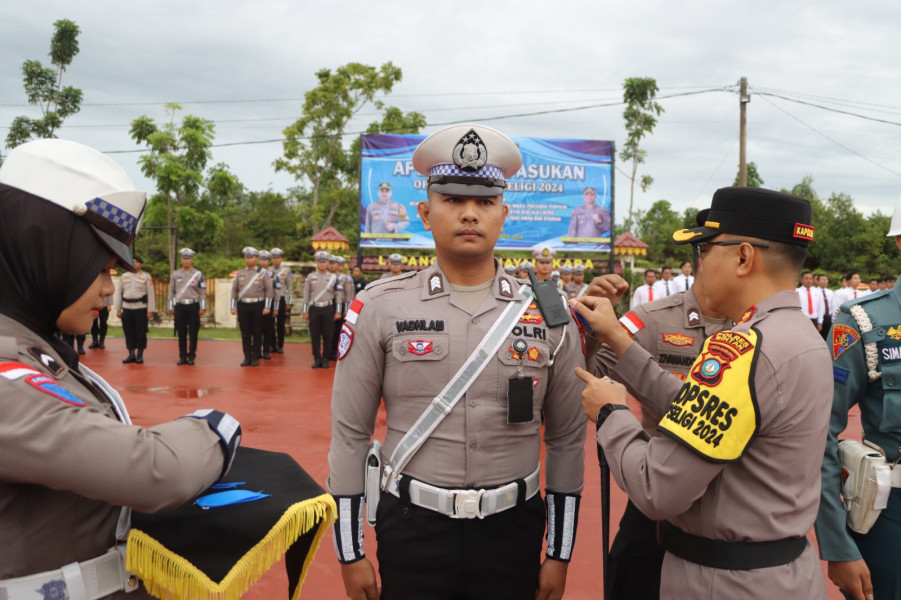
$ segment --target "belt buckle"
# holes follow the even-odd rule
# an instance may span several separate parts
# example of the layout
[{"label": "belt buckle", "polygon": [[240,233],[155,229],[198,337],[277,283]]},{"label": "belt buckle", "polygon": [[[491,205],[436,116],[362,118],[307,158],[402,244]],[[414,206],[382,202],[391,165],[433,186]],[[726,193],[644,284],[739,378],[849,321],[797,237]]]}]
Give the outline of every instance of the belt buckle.
[{"label": "belt buckle", "polygon": [[483,489],[477,490],[454,490],[454,514],[450,517],[460,519],[471,519],[475,518],[484,519],[486,515],[481,512],[481,499],[488,493]]}]

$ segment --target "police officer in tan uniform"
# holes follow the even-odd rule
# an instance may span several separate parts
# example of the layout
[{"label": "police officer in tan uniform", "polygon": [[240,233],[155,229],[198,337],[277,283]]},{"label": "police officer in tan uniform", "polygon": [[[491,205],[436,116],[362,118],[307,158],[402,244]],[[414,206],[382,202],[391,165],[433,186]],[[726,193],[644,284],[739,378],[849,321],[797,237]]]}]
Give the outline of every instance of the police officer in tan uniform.
[{"label": "police officer in tan uniform", "polygon": [[572,280],[563,287],[569,299],[582,296],[589,290],[589,284],[584,283],[584,273],[585,269],[584,265],[581,264],[573,266],[572,270]]},{"label": "police officer in tan uniform", "polygon": [[147,334],[148,322],[156,308],[154,286],[151,276],[142,270],[143,261],[136,254],[133,258],[135,272],[125,272],[120,278],[120,282],[115,294],[114,305],[117,317],[121,319],[128,355],[122,362],[126,364],[131,363],[143,364],[143,353],[147,345]]},{"label": "police officer in tan uniform", "polygon": [[129,249],[144,213],[145,193],[136,191],[124,170],[111,159],[83,145],[57,139],[44,139],[20,145],[10,152],[0,170],[0,280],[20,284],[0,286],[0,492],[0,598],[134,599],[150,599],[143,587],[135,590],[124,567],[125,542],[130,526],[130,509],[153,511],[174,508],[197,495],[226,473],[240,439],[240,427],[232,417],[217,411],[205,411],[145,429],[132,425],[120,394],[98,375],[80,363],[76,352],[55,338],[54,332],[81,333],[88,330],[104,298],[114,294],[109,269],[114,265],[134,271]]},{"label": "police officer in tan uniform", "polygon": [[813,235],[810,202],[797,197],[759,188],[722,188],[714,194],[711,208],[699,212],[697,228],[675,232],[674,241],[693,244],[700,258],[699,278],[710,307],[735,321],[732,329],[710,335],[684,383],[659,366],[647,351],[632,342],[605,299],[581,298],[575,306],[619,358],[617,371],[657,419],[660,436],[651,437],[625,407],[626,387],[610,379],[598,379],[581,369],[576,373],[588,383],[583,393],[584,411],[597,421],[598,435],[615,479],[645,516],[660,520],[660,539],[667,551],[661,576],[661,598],[728,598],[732,600],[783,598],[820,600],[827,595],[818,557],[806,536],[817,514],[820,485],[819,469],[825,444],[832,394],[829,351],[801,312],[794,287]]},{"label": "police officer in tan uniform", "polygon": [[[466,124],[440,130],[423,141],[412,156],[415,169],[429,178],[428,201],[419,204],[419,216],[435,240],[437,262],[427,269],[371,283],[353,302],[341,335],[332,404],[333,425],[328,486],[338,503],[340,516],[334,531],[347,595],[353,598],[377,598],[376,576],[362,549],[363,467],[381,398],[387,411],[388,432],[381,452],[385,467],[380,494],[373,489],[368,502],[378,501],[376,531],[383,600],[414,598],[561,598],[573,545],[583,476],[585,423],[579,404],[580,383],[568,370],[584,361],[578,327],[567,311],[562,293],[545,287],[543,309],[534,302],[529,288],[521,295],[522,282],[505,274],[493,251],[508,211],[503,202],[505,178],[515,174],[521,163],[519,151],[506,136],[488,127]],[[430,435],[413,426],[433,400],[451,409]],[[542,422],[546,449],[546,508],[538,491],[538,469]],[[411,454],[401,442],[408,432],[419,440]],[[559,326],[549,327],[544,311],[562,317]],[[548,526],[546,560],[540,561],[546,518]],[[474,352],[490,339],[497,350]],[[404,460],[391,458],[400,445]]]},{"label": "police officer in tan uniform", "polygon": [[257,265],[258,250],[252,247],[244,247],[242,253],[246,267],[238,271],[233,282],[231,293],[231,313],[237,316],[242,337],[243,359],[241,366],[258,366],[259,357],[270,358],[269,352],[263,348],[263,317],[270,314],[274,296],[272,281],[266,270]]},{"label": "police officer in tan uniform", "polygon": [[174,314],[175,328],[178,336],[179,354],[178,365],[193,365],[196,357],[197,338],[200,327],[200,317],[205,314],[207,293],[205,276],[193,266],[195,252],[189,248],[182,248],[180,252],[182,268],[173,272],[170,277],[168,295],[168,310],[170,314]]},{"label": "police officer in tan uniform", "polygon": [[380,279],[383,279],[391,277],[395,277],[402,274],[403,270],[403,258],[401,254],[393,253],[388,257],[389,271],[381,275]]},{"label": "police officer in tan uniform", "polygon": [[542,247],[533,251],[534,271],[535,276],[538,281],[547,280],[551,278],[551,273],[553,269],[553,261],[556,255],[556,250],[548,247]]},{"label": "police officer in tan uniform", "polygon": [[307,276],[304,282],[303,303],[303,318],[309,322],[310,331],[314,361],[312,368],[329,368],[328,353],[330,348],[334,321],[341,318],[340,306],[343,302],[343,287],[336,287],[338,277],[333,273],[328,272],[327,268],[330,255],[324,251],[318,251],[314,256],[318,270]]},{"label": "police officer in tan uniform", "polygon": [[[334,328],[329,355],[329,360],[337,360],[337,345],[341,329],[345,321],[345,317],[349,307],[355,295],[355,291],[354,282],[350,275],[345,272],[346,266],[346,259],[340,256],[331,256],[334,260],[334,272],[337,276],[336,285],[341,287],[343,295],[343,301],[340,307],[341,318],[334,322]],[[331,261],[329,267],[331,272],[332,265]]]},{"label": "police officer in tan uniform", "polygon": [[279,289],[281,282],[275,276],[275,272],[271,265],[273,256],[269,250],[259,250],[259,270],[264,271],[272,284],[272,301],[269,313],[264,313],[261,320],[262,338],[262,358],[267,360],[271,359],[271,353],[276,351],[276,324],[275,315],[279,309]]},{"label": "police officer in tan uniform", "polygon": [[[683,381],[688,379],[689,372],[706,339],[715,332],[733,326],[730,320],[717,314],[706,302],[699,281],[693,278],[693,287],[686,292],[681,292],[635,307],[618,320],[636,343],[649,352],[661,367]],[[608,600],[654,599],[659,597],[660,572],[665,551],[657,539],[657,522],[645,516],[632,502],[628,501],[611,548],[608,576],[610,587]],[[622,379],[617,370],[618,359],[609,346],[600,344],[598,339],[590,335],[585,335],[591,373],[598,377],[608,376],[616,380]],[[586,295],[616,300],[628,286],[627,282],[617,275],[605,275],[593,280]],[[656,429],[659,418],[641,404],[642,425],[649,436],[659,435]],[[633,396],[638,394],[634,389],[629,389]]]},{"label": "police officer in tan uniform", "polygon": [[273,268],[278,284],[275,288],[275,293],[277,305],[276,317],[275,352],[282,354],[286,332],[290,319],[290,314],[293,303],[293,292],[294,278],[290,267],[281,264],[285,253],[281,248],[273,248],[271,251],[273,263]]}]

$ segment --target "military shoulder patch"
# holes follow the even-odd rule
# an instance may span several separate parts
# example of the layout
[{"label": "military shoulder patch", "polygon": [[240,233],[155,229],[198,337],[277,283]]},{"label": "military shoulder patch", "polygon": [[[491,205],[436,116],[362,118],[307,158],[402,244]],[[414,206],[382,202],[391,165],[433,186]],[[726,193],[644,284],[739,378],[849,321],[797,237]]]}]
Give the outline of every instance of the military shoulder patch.
[{"label": "military shoulder patch", "polygon": [[833,359],[836,360],[848,350],[860,341],[860,334],[853,328],[847,325],[841,324],[834,324],[832,332],[832,347]]},{"label": "military shoulder patch", "polygon": [[711,462],[733,462],[739,460],[758,431],[760,419],[754,384],[757,353],[761,336],[753,327],[747,334],[730,331],[720,331],[708,338],[685,383],[658,426],[658,430]]},{"label": "military shoulder patch", "polygon": [[849,375],[849,370],[833,366],[834,382],[843,384],[846,383],[847,379]]},{"label": "military shoulder patch", "polygon": [[339,337],[337,349],[337,359],[340,361],[348,354],[352,346],[354,334],[353,329],[345,322],[342,326]]},{"label": "military shoulder patch", "polygon": [[28,365],[16,362],[0,363],[0,377],[12,381],[23,379],[28,384],[41,392],[52,396],[69,404],[83,407],[86,403],[70,391],[62,386],[53,378],[40,372]]}]

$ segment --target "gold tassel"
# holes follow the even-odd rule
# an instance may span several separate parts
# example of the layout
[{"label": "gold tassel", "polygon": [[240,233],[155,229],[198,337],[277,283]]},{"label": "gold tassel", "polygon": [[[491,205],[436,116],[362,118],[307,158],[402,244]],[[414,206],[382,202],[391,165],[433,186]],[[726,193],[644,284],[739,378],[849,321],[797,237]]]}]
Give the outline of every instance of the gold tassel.
[{"label": "gold tassel", "polygon": [[133,528],[129,533],[126,557],[126,569],[141,578],[149,593],[158,598],[205,600],[237,600],[274,564],[279,561],[291,545],[303,534],[312,529],[318,521],[319,526],[302,570],[297,587],[292,595],[292,600],[297,600],[310,563],[315,555],[322,537],[336,517],[337,508],[331,495],[324,494],[317,497],[292,505],[259,543],[248,551],[219,583],[214,582],[187,560],[169,550],[153,538],[142,531]]}]

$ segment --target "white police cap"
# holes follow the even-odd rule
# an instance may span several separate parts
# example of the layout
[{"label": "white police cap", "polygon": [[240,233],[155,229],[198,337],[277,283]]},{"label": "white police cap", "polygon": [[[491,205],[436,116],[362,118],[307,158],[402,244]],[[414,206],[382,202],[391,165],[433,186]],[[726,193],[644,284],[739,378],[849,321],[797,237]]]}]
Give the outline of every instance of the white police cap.
[{"label": "white police cap", "polygon": [[522,270],[531,270],[533,267],[532,263],[528,261],[521,261],[519,265],[519,269]]},{"label": "white police cap", "polygon": [[196,253],[191,249],[186,247],[181,249],[179,253],[182,258],[192,258],[194,257]]},{"label": "white police cap", "polygon": [[242,255],[245,257],[255,257],[259,255],[259,251],[256,248],[247,246],[242,249]]},{"label": "white police cap", "polygon": [[284,252],[282,249],[278,248],[273,248],[271,251],[272,256],[275,257],[282,257],[284,256]]},{"label": "white police cap", "polygon": [[320,250],[314,254],[314,260],[317,262],[327,262],[330,256],[328,252]]},{"label": "white police cap", "polygon": [[336,261],[339,265],[345,265],[347,261],[346,260],[346,259],[340,256],[336,256],[338,257],[335,257]]},{"label": "white police cap", "polygon": [[504,268],[505,273],[512,275],[513,274],[518,270],[516,265],[510,264]]},{"label": "white police cap", "polygon": [[503,134],[492,128],[477,124],[461,124],[447,127],[432,134],[420,143],[412,157],[413,166],[420,174],[428,176],[429,187],[437,192],[450,195],[492,197],[502,195],[506,188],[506,179],[516,174],[522,165],[521,155],[515,143]]},{"label": "white police cap", "polygon": [[146,194],[138,190],[121,166],[105,155],[85,145],[61,139],[40,139],[20,145],[10,151],[0,168],[0,183],[41,198],[72,212],[88,222],[101,241],[114,253],[123,267],[131,271],[135,270],[129,248],[140,228],[146,205]]},{"label": "white police cap", "polygon": [[561,275],[562,274],[569,274],[573,273],[573,267],[570,265],[563,265],[560,270]]},{"label": "white police cap", "polygon": [[585,270],[585,269],[584,265],[580,264],[579,264],[574,267],[573,268],[573,273],[576,274],[584,274]]},{"label": "white police cap", "polygon": [[544,262],[548,262],[552,260],[556,255],[556,250],[552,248],[546,247],[534,250],[532,254],[536,261]]},{"label": "white police cap", "polygon": [[402,264],[403,258],[400,254],[394,253],[390,255],[389,255],[388,259],[390,264]]},{"label": "white police cap", "polygon": [[259,258],[261,259],[270,260],[272,259],[272,255],[269,251],[265,250],[261,250],[260,252],[259,250]]}]

